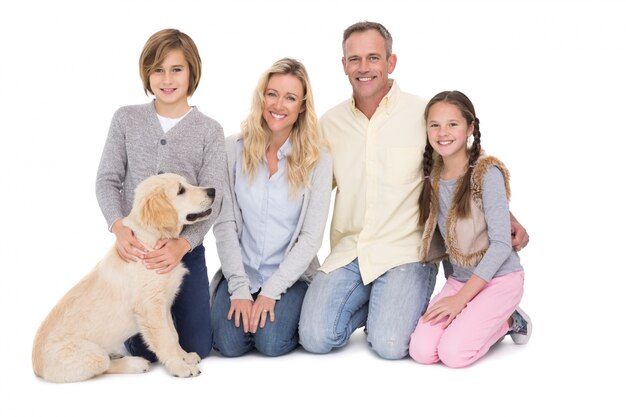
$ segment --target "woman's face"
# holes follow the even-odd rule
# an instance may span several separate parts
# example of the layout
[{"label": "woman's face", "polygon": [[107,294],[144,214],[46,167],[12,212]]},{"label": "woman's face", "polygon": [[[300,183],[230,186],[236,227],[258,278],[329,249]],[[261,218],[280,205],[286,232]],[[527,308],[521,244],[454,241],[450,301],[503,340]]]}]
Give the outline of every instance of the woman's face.
[{"label": "woman's face", "polygon": [[303,101],[304,95],[303,86],[300,80],[292,74],[273,74],[269,79],[264,95],[264,102],[263,117],[272,133],[273,138],[284,140],[288,137],[300,113],[304,111]]}]

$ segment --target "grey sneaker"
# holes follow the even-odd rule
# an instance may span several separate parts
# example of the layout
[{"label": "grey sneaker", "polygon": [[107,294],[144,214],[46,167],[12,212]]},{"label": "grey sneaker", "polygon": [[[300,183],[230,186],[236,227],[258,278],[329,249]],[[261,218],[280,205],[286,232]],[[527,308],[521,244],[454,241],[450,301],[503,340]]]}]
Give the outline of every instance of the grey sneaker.
[{"label": "grey sneaker", "polygon": [[525,344],[529,341],[532,331],[532,323],[530,317],[518,306],[511,316],[513,319],[513,324],[511,329],[508,333],[516,344]]}]

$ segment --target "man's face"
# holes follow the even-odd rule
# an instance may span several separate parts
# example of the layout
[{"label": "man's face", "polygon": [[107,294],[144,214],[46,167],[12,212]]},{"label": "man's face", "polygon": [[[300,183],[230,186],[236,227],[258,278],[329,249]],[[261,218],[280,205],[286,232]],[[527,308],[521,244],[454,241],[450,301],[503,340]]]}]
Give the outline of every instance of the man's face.
[{"label": "man's face", "polygon": [[389,89],[388,76],[395,69],[396,59],[394,53],[387,59],[385,47],[385,41],[378,31],[372,29],[362,32],[354,32],[346,39],[342,61],[345,73],[348,77],[353,89],[353,94],[356,100],[374,100],[378,102],[385,96]]}]

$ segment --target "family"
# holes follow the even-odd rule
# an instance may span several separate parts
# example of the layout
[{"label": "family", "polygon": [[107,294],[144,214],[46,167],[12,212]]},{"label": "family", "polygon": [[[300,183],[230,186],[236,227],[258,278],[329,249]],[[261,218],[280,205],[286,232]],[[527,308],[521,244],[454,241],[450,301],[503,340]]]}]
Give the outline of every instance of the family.
[{"label": "family", "polygon": [[[224,357],[237,357],[253,350],[268,356],[284,355],[300,346],[309,352],[322,354],[346,345],[354,331],[364,326],[369,346],[383,359],[402,359],[408,355],[421,364],[442,363],[450,367],[464,367],[473,363],[508,334],[517,345],[527,343],[532,331],[531,319],[520,307],[524,276],[518,253],[529,241],[528,235],[509,210],[509,172],[502,162],[482,151],[479,120],[470,99],[459,91],[443,91],[428,101],[402,91],[397,82],[389,77],[397,65],[390,33],[378,22],[358,22],[344,30],[342,64],[352,88],[352,97],[329,110],[318,121],[309,76],[301,61],[283,57],[261,74],[240,132],[225,139],[221,125],[188,104],[201,79],[201,59],[193,39],[176,29],[161,30],[149,38],[140,56],[140,73],[145,93],[155,98],[147,104],[124,106],[114,114],[97,173],[95,192],[110,231],[115,235],[117,252],[125,262],[141,262],[148,268],[165,274],[182,262],[189,269],[171,311],[181,348],[205,358],[213,348]],[[159,240],[156,250],[148,252],[120,220],[130,211],[136,185],[151,175],[170,172],[183,176],[192,185],[215,188],[215,209],[207,221],[185,226],[179,238]],[[221,267],[209,281],[203,240],[212,225]],[[331,251],[322,263],[318,260],[334,187],[336,191],[330,231]],[[138,334],[124,343],[131,355],[157,360]],[[431,299],[440,262],[447,278],[441,292]]]}]

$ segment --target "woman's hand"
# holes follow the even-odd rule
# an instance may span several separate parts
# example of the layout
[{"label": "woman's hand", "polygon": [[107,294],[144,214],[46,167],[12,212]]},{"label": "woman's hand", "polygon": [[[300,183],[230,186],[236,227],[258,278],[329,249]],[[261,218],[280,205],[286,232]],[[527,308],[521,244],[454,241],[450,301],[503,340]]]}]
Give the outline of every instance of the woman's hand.
[{"label": "woman's hand", "polygon": [[275,317],[274,314],[274,309],[276,300],[267,297],[260,294],[255,301],[252,308],[250,316],[250,332],[255,333],[258,327],[262,328],[265,326],[268,314],[271,322],[274,322]]},{"label": "woman's hand", "polygon": [[183,238],[179,238],[175,239],[164,239],[157,241],[154,251],[149,252],[143,256],[144,263],[148,269],[154,269],[159,274],[164,274],[169,272],[180,263],[183,257],[191,248],[191,246],[187,240]]},{"label": "woman's hand", "polygon": [[243,329],[245,333],[250,332],[250,316],[253,305],[252,300],[244,299],[236,299],[231,301],[231,305],[228,314],[227,318],[230,322],[234,315],[235,322],[235,326],[239,328],[243,321]]},{"label": "woman's hand", "polygon": [[136,261],[144,256],[145,252],[145,248],[136,238],[132,230],[128,227],[124,226],[121,219],[117,219],[113,224],[111,230],[116,237],[116,241],[115,245],[118,254],[125,262]]}]

